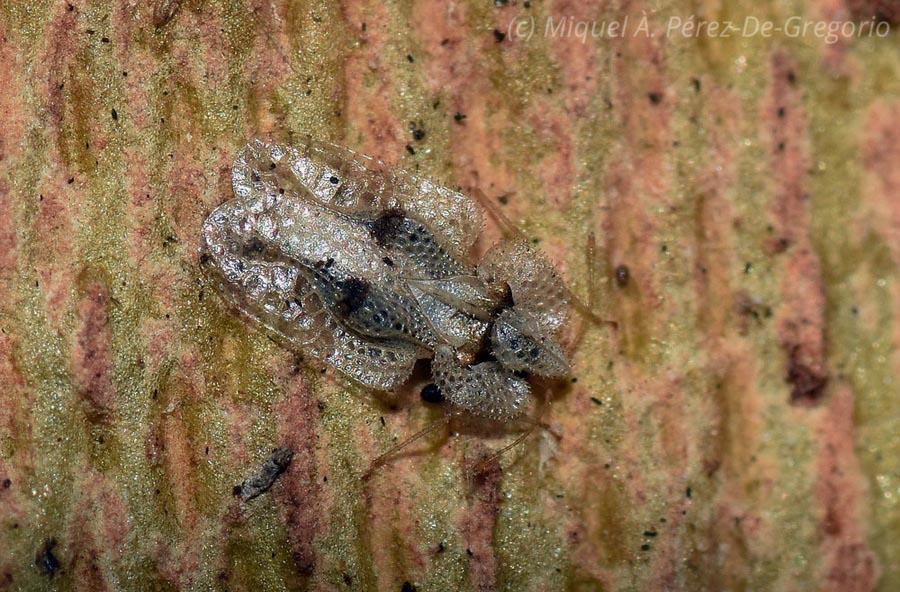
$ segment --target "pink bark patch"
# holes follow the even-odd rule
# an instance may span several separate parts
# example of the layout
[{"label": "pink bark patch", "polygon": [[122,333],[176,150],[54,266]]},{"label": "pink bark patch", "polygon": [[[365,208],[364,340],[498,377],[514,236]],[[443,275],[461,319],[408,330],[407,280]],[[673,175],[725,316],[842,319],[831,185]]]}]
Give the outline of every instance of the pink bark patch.
[{"label": "pink bark patch", "polygon": [[826,366],[826,345],[824,328],[825,296],[819,261],[809,246],[794,248],[787,265],[785,279],[782,285],[783,301],[777,324],[780,342],[788,357],[786,379],[791,386],[790,398],[793,404],[810,405],[818,403],[829,380],[829,372]]},{"label": "pink bark patch", "polygon": [[293,453],[292,463],[280,478],[281,486],[276,492],[282,518],[287,529],[296,571],[303,576],[311,576],[317,565],[317,555],[314,543],[323,526],[325,512],[322,506],[321,485],[319,481],[318,466],[315,455],[320,423],[318,406],[315,398],[311,396],[299,373],[292,382],[285,397],[276,407],[274,415],[277,419],[277,445],[291,449]]},{"label": "pink bark patch", "polygon": [[868,219],[885,241],[896,263],[900,266],[900,166],[900,102],[877,102],[870,107],[866,119],[861,149],[863,166],[866,176],[862,193],[863,199],[868,209]]},{"label": "pink bark patch", "polygon": [[549,105],[542,105],[542,109],[538,110],[531,114],[530,122],[537,133],[549,147],[548,154],[536,167],[545,193],[555,208],[562,210],[568,206],[572,196],[573,188],[577,183],[578,172],[575,162],[573,129],[569,115],[558,111],[554,112]]},{"label": "pink bark patch", "polygon": [[[891,253],[895,265],[900,266],[900,169],[897,165],[900,160],[900,102],[877,102],[869,109],[861,151],[865,174],[862,193],[864,208],[862,215],[865,219],[865,224],[870,225],[883,239]],[[895,298],[900,289],[895,283],[893,290],[895,296],[894,351],[900,351],[900,323],[895,321],[900,318],[900,298]],[[900,356],[895,356],[896,371],[900,372]]]},{"label": "pink bark patch", "polygon": [[818,481],[815,494],[822,509],[821,527],[824,564],[823,563],[824,592],[869,592],[877,588],[881,570],[876,555],[868,546],[863,526],[870,495],[865,485],[867,481],[856,456],[856,444],[854,440],[853,394],[848,385],[842,384],[837,388],[817,427],[818,440],[821,444],[818,461]]},{"label": "pink bark patch", "polygon": [[348,122],[364,139],[363,143],[355,145],[361,152],[374,155],[388,162],[395,162],[402,144],[400,140],[401,135],[391,104],[396,84],[390,73],[394,70],[386,61],[386,57],[393,54],[388,49],[386,35],[389,17],[386,6],[379,2],[345,2],[341,2],[341,11],[349,26],[355,28],[363,22],[367,23],[366,31],[362,35],[366,42],[348,56],[344,63],[344,97]]},{"label": "pink bark patch", "polygon": [[11,205],[13,200],[9,199],[10,189],[6,182],[0,180],[0,277],[6,283],[12,277],[15,270],[18,252],[16,225],[16,217]]},{"label": "pink bark patch", "polygon": [[846,0],[847,7],[855,18],[861,21],[865,21],[874,17],[877,22],[885,22],[895,25],[900,24],[900,5],[894,0]]},{"label": "pink bark patch", "polygon": [[113,411],[115,404],[115,392],[112,380],[112,351],[108,309],[110,297],[106,286],[99,282],[92,282],[86,288],[83,296],[76,306],[76,316],[78,328],[76,332],[76,341],[73,351],[73,368],[80,395],[88,405],[90,415],[100,418],[105,418]]},{"label": "pink bark patch", "polygon": [[38,276],[46,313],[52,325],[59,330],[63,330],[64,318],[71,305],[70,300],[77,268],[74,262],[77,252],[74,242],[75,236],[72,226],[73,215],[72,206],[79,202],[79,182],[70,182],[64,175],[64,171],[56,171],[40,185],[38,198],[39,202],[39,213],[36,219],[34,229],[35,234],[41,237],[43,248],[35,254],[35,270]]},{"label": "pink bark patch", "polygon": [[764,101],[761,115],[765,120],[768,133],[774,195],[772,206],[772,217],[776,232],[775,242],[770,246],[773,252],[783,252],[808,230],[808,214],[806,210],[806,192],[807,172],[810,160],[807,135],[807,124],[802,102],[801,90],[797,85],[797,70],[793,59],[784,51],[777,51],[772,54],[770,61],[771,86],[768,95]]},{"label": "pink bark patch", "polygon": [[[16,200],[11,199],[12,189],[6,179],[8,175],[18,164],[19,156],[18,142],[23,133],[23,127],[26,121],[26,107],[21,102],[21,93],[3,91],[0,95],[0,112],[3,118],[3,132],[0,136],[0,279],[1,283],[11,282],[15,272],[18,254],[17,224],[18,218],[14,205]],[[0,63],[11,64],[16,60],[15,44],[9,42],[5,25],[0,22]],[[16,88],[16,69],[7,67],[0,69],[0,85],[5,89]]]},{"label": "pink bark patch", "polygon": [[64,566],[74,572],[80,589],[101,591],[116,589],[115,576],[108,572],[121,562],[123,546],[131,531],[128,516],[128,510],[123,500],[115,491],[112,484],[99,474],[89,471],[79,482],[81,497],[70,522],[67,539],[61,542],[70,555]]},{"label": "pink bark patch", "polygon": [[785,51],[775,51],[770,60],[771,86],[763,107],[763,113],[769,132],[774,195],[770,213],[777,233],[772,249],[775,254],[790,249],[781,288],[782,302],[777,315],[777,325],[780,344],[787,356],[785,380],[791,385],[790,399],[793,404],[814,405],[818,403],[828,382],[829,374],[826,364],[825,313],[825,288],[819,259],[810,242],[806,187],[809,152],[806,124],[794,61]]},{"label": "pink bark patch", "polygon": [[[597,45],[592,42],[586,42],[578,35],[561,35],[550,39],[550,49],[554,54],[564,81],[564,101],[566,108],[572,115],[580,117],[594,115],[587,110],[595,97],[597,85]],[[557,25],[565,19],[581,23],[600,23],[598,7],[593,3],[574,0],[555,0],[549,7],[548,17],[552,17]],[[545,21],[538,19],[536,26],[543,35]]]},{"label": "pink bark patch", "polygon": [[478,467],[478,459],[468,470],[478,469],[478,473],[473,475],[474,483],[471,503],[460,524],[467,546],[466,552],[469,558],[470,581],[474,589],[481,591],[496,590],[499,565],[493,542],[493,534],[497,521],[501,499],[502,471],[498,459],[494,459],[484,467]]},{"label": "pink bark patch", "polygon": [[78,40],[77,42],[79,10],[67,10],[66,2],[56,4],[57,14],[50,22],[50,29],[47,35],[48,42],[45,54],[36,63],[39,71],[35,73],[37,78],[47,81],[45,90],[51,129],[55,135],[56,143],[61,143],[62,131],[61,127],[65,112],[66,101],[65,88],[68,71],[67,64],[77,52]]},{"label": "pink bark patch", "polygon": [[162,464],[165,473],[166,487],[172,497],[176,519],[186,535],[182,541],[167,541],[160,544],[156,557],[160,574],[169,581],[184,587],[190,587],[199,570],[202,554],[202,545],[198,539],[203,533],[197,527],[201,517],[197,505],[197,461],[195,448],[179,406],[175,411],[165,414],[151,430],[155,436],[148,445],[148,455]]},{"label": "pink bark patch", "polygon": [[[665,100],[662,89],[666,88],[666,56],[663,42],[657,37],[630,33],[609,41],[616,57],[613,63],[613,73],[618,83],[613,101],[616,115],[620,120],[621,144],[609,166],[606,183],[611,207],[604,221],[605,251],[616,265],[623,263],[630,267],[633,284],[640,299],[630,303],[620,300],[621,305],[630,309],[623,311],[622,325],[630,333],[638,333],[652,318],[647,314],[657,306],[659,291],[653,283],[656,263],[661,246],[656,234],[657,223],[653,212],[663,204],[670,189],[671,180],[665,172],[667,152],[671,145],[671,104]],[[628,18],[635,23],[640,20],[642,5],[627,6]],[[646,65],[640,68],[633,67],[636,62]],[[616,16],[624,20],[625,13]]]}]

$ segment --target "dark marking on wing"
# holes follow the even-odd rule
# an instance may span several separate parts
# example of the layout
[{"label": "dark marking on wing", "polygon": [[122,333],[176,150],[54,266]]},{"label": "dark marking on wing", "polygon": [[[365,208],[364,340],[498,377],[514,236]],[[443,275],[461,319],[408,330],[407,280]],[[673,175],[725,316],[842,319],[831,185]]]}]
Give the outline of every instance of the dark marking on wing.
[{"label": "dark marking on wing", "polygon": [[379,246],[383,247],[393,242],[397,237],[399,233],[403,231],[404,222],[406,218],[405,212],[402,209],[396,208],[384,210],[374,221],[370,222],[369,232]]},{"label": "dark marking on wing", "polygon": [[337,304],[337,309],[342,315],[346,317],[357,311],[365,302],[371,290],[370,284],[366,281],[359,278],[352,277],[345,280],[339,281],[337,286],[339,293]]},{"label": "dark marking on wing", "polygon": [[253,236],[242,245],[242,254],[248,257],[257,254],[262,253],[266,247],[265,243],[257,236]]}]

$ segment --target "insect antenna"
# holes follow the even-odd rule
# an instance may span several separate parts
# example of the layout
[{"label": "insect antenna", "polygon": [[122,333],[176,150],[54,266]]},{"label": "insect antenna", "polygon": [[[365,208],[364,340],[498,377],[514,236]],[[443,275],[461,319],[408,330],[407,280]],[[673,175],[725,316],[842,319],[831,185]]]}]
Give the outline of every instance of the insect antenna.
[{"label": "insect antenna", "polygon": [[615,330],[619,327],[617,322],[600,318],[593,311],[596,307],[596,235],[592,230],[588,236],[585,249],[586,268],[588,289],[587,302],[583,303],[573,295],[571,290],[566,286],[573,306],[581,315],[582,321],[578,326],[575,331],[572,343],[576,344],[580,343],[586,331],[586,325],[585,320],[589,321],[596,325],[610,324]]},{"label": "insect antenna", "polygon": [[472,189],[472,194],[476,199],[495,221],[500,229],[504,237],[512,239],[520,239],[524,240],[526,238],[524,234],[490,199],[480,188],[476,187]]},{"label": "insect antenna", "polygon": [[[585,318],[597,326],[609,325],[614,329],[618,329],[618,322],[602,318],[593,311],[594,306],[593,283],[596,241],[595,235],[592,231],[589,237],[588,257],[589,303],[585,304],[581,299],[577,297],[564,281],[563,285],[572,307]],[[476,187],[472,189],[473,195],[495,221],[504,236],[509,239],[525,240],[526,236],[488,197],[482,190]]]}]

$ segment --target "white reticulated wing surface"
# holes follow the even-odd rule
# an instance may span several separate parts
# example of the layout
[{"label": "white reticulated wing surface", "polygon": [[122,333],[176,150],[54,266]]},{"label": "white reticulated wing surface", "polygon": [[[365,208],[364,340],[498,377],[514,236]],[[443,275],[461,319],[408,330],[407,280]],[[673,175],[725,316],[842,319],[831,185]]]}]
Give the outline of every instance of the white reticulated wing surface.
[{"label": "white reticulated wing surface", "polygon": [[388,391],[407,380],[418,358],[433,357],[432,378],[450,402],[479,415],[505,421],[522,413],[530,396],[526,373],[558,378],[568,372],[568,360],[555,340],[568,312],[567,291],[551,265],[523,241],[504,241],[492,248],[476,268],[467,255],[482,228],[481,210],[470,198],[341,147],[309,140],[294,146],[254,139],[237,157],[232,175],[235,198],[214,209],[202,227],[202,250],[224,296],[240,311],[268,329],[288,345],[329,364],[365,386]]},{"label": "white reticulated wing surface", "polygon": [[550,334],[556,334],[566,322],[569,306],[567,289],[555,269],[543,255],[529,246],[523,239],[500,242],[488,250],[478,267],[478,275],[487,283],[502,281],[509,285],[516,309],[527,312],[541,329]]},{"label": "white reticulated wing surface", "polygon": [[[416,177],[389,168],[377,161],[337,146],[310,141],[294,147],[255,139],[237,156],[232,177],[236,197],[213,210],[202,230],[203,248],[220,277],[222,292],[239,310],[302,351],[328,363],[367,386],[387,390],[405,382],[417,358],[428,356],[436,338],[428,317],[416,306],[417,300],[401,277],[408,276],[431,279],[449,274],[475,274],[463,256],[480,233],[482,222],[480,209],[469,198]],[[329,302],[325,284],[346,288],[350,278],[368,294],[359,305],[352,323],[340,317],[343,303]],[[421,228],[414,245],[393,223]],[[384,327],[393,334],[378,333],[378,340],[356,330]],[[466,333],[465,321],[447,323],[459,334]],[[379,229],[385,241],[373,240]],[[393,332],[391,325],[403,327]]]},{"label": "white reticulated wing surface", "polygon": [[[255,139],[237,157],[233,173],[234,190],[238,197],[248,196],[266,184],[273,183],[308,199],[315,199],[341,213],[350,214],[401,208],[422,222],[445,240],[444,244],[455,256],[464,258],[481,231],[483,223],[482,211],[472,199],[460,193],[388,166],[377,160],[336,145],[307,140],[298,146],[288,146]],[[271,170],[272,162],[283,165]]]}]

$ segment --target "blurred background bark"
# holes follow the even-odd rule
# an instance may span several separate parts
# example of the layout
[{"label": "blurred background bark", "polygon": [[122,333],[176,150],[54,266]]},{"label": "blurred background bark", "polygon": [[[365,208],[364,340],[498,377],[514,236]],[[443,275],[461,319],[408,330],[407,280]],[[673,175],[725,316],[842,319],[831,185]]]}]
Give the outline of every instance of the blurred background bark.
[{"label": "blurred background bark", "polygon": [[[0,590],[900,590],[900,273],[900,7],[892,1],[598,3],[569,0],[400,1],[36,0],[0,4],[0,561]],[[354,148],[466,191],[478,187],[535,239],[600,315],[619,321],[619,331],[589,325],[579,340],[575,316],[569,339],[577,381],[553,393],[541,416],[560,437],[537,434],[467,485],[466,468],[517,435],[465,429],[446,439],[436,436],[364,481],[359,477],[378,453],[441,415],[418,402],[414,385],[387,401],[342,384],[332,371],[280,348],[228,311],[199,273],[199,226],[210,209],[230,196],[231,159],[247,139],[265,133],[308,134]],[[268,493],[243,505],[231,489],[255,472],[276,445],[293,449],[293,463]],[[869,35],[753,31],[754,18],[783,28],[792,15],[804,22],[843,20],[869,24]],[[737,31],[686,29],[693,20],[735,24]],[[590,267],[584,249],[592,232],[598,237],[597,259]],[[500,235],[489,225],[481,249]]]}]

